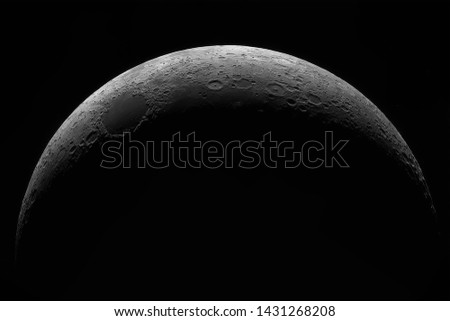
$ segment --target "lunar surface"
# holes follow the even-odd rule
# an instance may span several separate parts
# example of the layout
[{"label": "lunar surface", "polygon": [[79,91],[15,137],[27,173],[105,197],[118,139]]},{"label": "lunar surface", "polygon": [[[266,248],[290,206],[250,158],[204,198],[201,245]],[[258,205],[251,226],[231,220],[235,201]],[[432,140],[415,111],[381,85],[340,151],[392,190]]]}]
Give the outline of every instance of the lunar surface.
[{"label": "lunar surface", "polygon": [[[438,253],[439,241],[431,198],[419,165],[401,135],[378,108],[355,88],[326,70],[293,56],[265,49],[241,46],[209,46],[174,52],[146,62],[127,71],[105,84],[77,107],[50,140],[33,172],[22,205],[17,228],[16,253],[19,278],[27,290],[45,298],[102,299],[352,299],[420,299],[432,290],[439,264]],[[308,140],[323,140],[324,131],[333,131],[335,139],[349,140],[343,152],[348,167],[316,168],[201,169],[101,168],[102,144],[131,132],[138,141],[162,141],[177,132],[195,132],[198,139],[224,141],[257,139],[269,131],[278,139],[302,143]]]}]

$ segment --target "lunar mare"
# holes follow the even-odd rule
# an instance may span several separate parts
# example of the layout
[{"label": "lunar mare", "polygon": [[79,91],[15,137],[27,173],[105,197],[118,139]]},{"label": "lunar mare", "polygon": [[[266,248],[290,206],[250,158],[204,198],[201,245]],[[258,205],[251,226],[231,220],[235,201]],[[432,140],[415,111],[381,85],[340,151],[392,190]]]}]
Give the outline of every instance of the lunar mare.
[{"label": "lunar mare", "polygon": [[[164,130],[186,128],[229,136],[238,133],[251,136],[258,129],[281,130],[286,136],[295,139],[330,128],[349,138],[353,148],[350,155],[352,169],[346,174],[336,170],[287,174],[285,181],[299,189],[299,200],[307,204],[307,188],[295,183],[295,179],[306,182],[313,192],[328,200],[326,212],[340,216],[350,212],[347,224],[341,223],[345,235],[335,232],[345,245],[352,242],[345,229],[350,224],[358,237],[367,238],[367,251],[375,253],[373,261],[384,269],[388,264],[382,260],[394,260],[395,255],[387,250],[389,241],[404,254],[404,261],[413,264],[413,247],[420,244],[417,254],[422,267],[435,246],[434,211],[429,191],[419,165],[401,135],[378,108],[355,88],[326,70],[293,56],[265,49],[241,46],[209,46],[174,52],[146,62],[127,71],[110,81],[95,92],[75,109],[50,140],[33,172],[23,202],[18,223],[16,252],[19,264],[25,267],[35,261],[39,255],[51,261],[56,249],[51,249],[56,218],[65,221],[60,228],[71,232],[60,232],[54,242],[67,242],[62,236],[70,238],[68,250],[79,260],[98,231],[109,217],[101,211],[111,213],[117,208],[127,208],[126,203],[135,202],[143,209],[141,194],[147,188],[151,189],[151,196],[179,198],[177,183],[165,191],[147,185],[165,181],[159,174],[145,173],[150,179],[144,183],[140,173],[119,174],[99,172],[97,161],[101,144],[128,131],[143,139],[152,139]],[[70,230],[86,228],[91,239],[78,248],[74,239],[83,235]],[[72,200],[75,209],[67,212],[54,198]],[[386,240],[374,241],[372,237],[379,237],[371,222],[380,229],[388,229]],[[51,263],[65,269],[73,263],[70,257]],[[424,275],[417,278],[419,287],[426,285],[434,265]],[[220,190],[217,181],[202,176],[201,180]],[[170,211],[163,214],[155,208],[156,212],[145,215],[171,216]],[[219,176],[216,180],[232,184],[227,177]],[[240,218],[248,214],[262,210],[241,211]],[[399,260],[399,270],[392,274],[397,276],[404,267]],[[194,188],[209,194],[209,187]],[[79,189],[83,181],[92,187]],[[54,224],[51,230],[44,230],[49,223]],[[286,203],[295,202],[295,193]],[[198,210],[198,205],[191,205],[186,208]],[[87,227],[76,220],[86,220]],[[268,183],[265,188],[277,188]],[[214,210],[210,210],[208,215],[214,216]],[[412,266],[411,275],[417,271]],[[125,186],[134,192],[125,191]],[[421,233],[411,234],[421,229]]]}]

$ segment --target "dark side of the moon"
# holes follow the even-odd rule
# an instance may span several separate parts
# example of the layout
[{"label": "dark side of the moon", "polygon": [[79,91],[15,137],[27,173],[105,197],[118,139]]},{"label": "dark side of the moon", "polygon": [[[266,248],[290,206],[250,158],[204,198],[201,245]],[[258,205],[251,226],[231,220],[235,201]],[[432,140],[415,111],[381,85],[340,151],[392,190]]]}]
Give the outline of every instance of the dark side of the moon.
[{"label": "dark side of the moon", "polygon": [[[22,179],[20,203],[15,212],[11,267],[16,297],[49,300],[421,300],[448,298],[448,218],[440,189],[427,177],[428,159],[423,165],[414,148],[417,144],[405,125],[396,126],[382,100],[373,101],[355,82],[348,81],[329,62],[323,66],[311,56],[271,42],[233,41],[233,37],[219,40],[195,41],[153,53],[83,90],[83,99],[73,103],[70,112],[59,116],[60,124],[45,130],[37,157],[28,159],[30,169]],[[80,95],[75,86],[65,88],[65,95]],[[419,91],[397,95],[423,95]],[[424,68],[423,61],[410,68]]]}]

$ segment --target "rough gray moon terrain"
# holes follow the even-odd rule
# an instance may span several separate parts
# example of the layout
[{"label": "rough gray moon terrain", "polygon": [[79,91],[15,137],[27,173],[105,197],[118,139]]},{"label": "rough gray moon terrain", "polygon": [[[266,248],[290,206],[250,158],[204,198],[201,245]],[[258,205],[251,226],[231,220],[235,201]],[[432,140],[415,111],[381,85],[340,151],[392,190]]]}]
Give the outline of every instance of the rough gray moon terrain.
[{"label": "rough gray moon terrain", "polygon": [[[432,291],[435,274],[439,268],[438,243],[433,205],[420,167],[401,135],[378,108],[355,88],[326,70],[293,56],[265,49],[232,45],[202,47],[171,53],[143,63],[110,80],[78,106],[52,137],[34,170],[24,197],[17,227],[16,254],[19,278],[27,289],[44,297],[123,299],[366,299],[419,298]],[[196,132],[198,138],[223,140],[259,138],[270,130],[273,136],[301,143],[311,139],[320,140],[326,130],[333,131],[336,138],[349,140],[344,153],[350,168],[288,169],[259,169],[242,171],[238,169],[101,169],[101,144],[130,131],[136,140],[162,140],[177,132]],[[143,292],[142,279],[147,283]]]}]

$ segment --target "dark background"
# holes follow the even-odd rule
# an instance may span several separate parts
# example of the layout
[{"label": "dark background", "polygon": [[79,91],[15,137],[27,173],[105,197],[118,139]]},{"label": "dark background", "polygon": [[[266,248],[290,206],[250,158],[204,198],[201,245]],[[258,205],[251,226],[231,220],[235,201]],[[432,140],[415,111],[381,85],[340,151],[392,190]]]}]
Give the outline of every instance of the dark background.
[{"label": "dark background", "polygon": [[[330,71],[353,85],[380,108],[398,129],[409,145],[421,166],[430,189],[437,210],[444,239],[449,250],[450,202],[450,152],[450,110],[449,106],[450,70],[450,5],[446,2],[411,2],[389,1],[384,2],[300,1],[188,1],[128,2],[30,2],[9,2],[2,4],[1,31],[3,96],[2,117],[2,168],[3,204],[0,219],[0,260],[1,272],[0,299],[22,299],[21,291],[12,280],[15,229],[22,199],[34,167],[51,136],[74,109],[93,92],[112,78],[130,68],[145,61],[173,51],[200,46],[220,44],[239,44],[266,48],[286,53],[304,59]],[[450,299],[450,293],[441,293],[440,298]],[[448,277],[443,283],[450,284]]]}]

